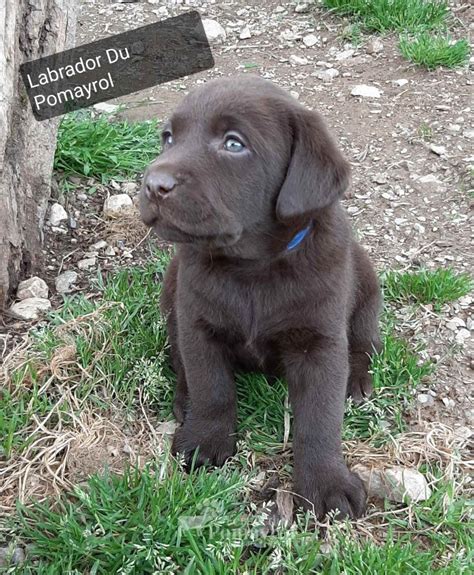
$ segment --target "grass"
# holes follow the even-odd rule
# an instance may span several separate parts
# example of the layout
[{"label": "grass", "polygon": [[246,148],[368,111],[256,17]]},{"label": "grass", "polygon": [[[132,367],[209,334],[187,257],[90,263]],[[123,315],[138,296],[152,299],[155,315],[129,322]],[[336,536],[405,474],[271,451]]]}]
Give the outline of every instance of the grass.
[{"label": "grass", "polygon": [[89,112],[80,111],[68,114],[62,120],[59,127],[56,154],[54,160],[54,169],[66,176],[76,175],[95,178],[105,183],[112,179],[121,180],[136,176],[140,172],[159,154],[160,142],[156,121],[131,123],[124,121],[113,121],[106,116],[102,115],[94,119]]},{"label": "grass", "polygon": [[439,0],[430,1],[424,0],[323,0],[323,5],[339,14],[353,16],[365,29],[383,33],[391,31],[422,30],[436,29],[444,25],[449,13],[447,1]]},{"label": "grass", "polygon": [[362,40],[362,34],[360,24],[354,23],[345,27],[341,35],[341,39],[344,41],[348,41],[355,47],[361,46]]},{"label": "grass", "polygon": [[405,58],[430,70],[434,69],[441,66],[448,68],[452,68],[464,65],[467,61],[469,56],[470,50],[468,41],[464,39],[454,41],[447,35],[433,35],[423,31],[412,38],[403,35],[400,39],[400,49],[402,54]]},{"label": "grass", "polygon": [[[419,360],[418,350],[394,335],[388,313],[384,322],[384,347],[373,360],[374,395],[360,407],[348,403],[344,427],[346,449],[355,451],[355,461],[364,460],[363,452],[393,465],[393,446],[399,445],[399,457],[406,458],[406,464],[419,466],[435,487],[431,499],[405,508],[385,501],[382,526],[369,516],[360,523],[336,525],[320,533],[309,515],[299,514],[291,527],[264,534],[265,506],[254,497],[261,473],[285,481],[291,477],[291,457],[285,443],[290,413],[285,403],[287,388],[281,380],[270,383],[260,374],[239,374],[237,378],[239,401],[238,454],[221,469],[208,472],[202,470],[186,475],[164,444],[156,444],[149,434],[148,464],[126,467],[122,475],[101,471],[57,498],[27,506],[20,504],[6,527],[0,526],[0,543],[30,545],[30,557],[15,573],[46,575],[69,573],[123,574],[170,573],[236,574],[285,573],[304,574],[467,573],[470,562],[466,502],[457,494],[458,484],[451,444],[436,445],[430,457],[416,435],[407,437],[404,415],[410,408],[415,389],[431,375],[433,365]],[[42,478],[58,472],[51,454],[58,443],[41,448],[40,443],[72,432],[85,411],[107,419],[114,413],[121,413],[121,429],[142,424],[146,416],[152,426],[170,417],[173,376],[168,364],[166,332],[158,311],[161,278],[170,253],[159,253],[156,260],[143,268],[128,268],[95,283],[100,295],[94,300],[77,297],[67,299],[63,308],[52,314],[49,325],[37,331],[21,362],[7,366],[11,380],[0,396],[0,460],[21,476],[33,460],[29,473]],[[465,293],[469,282],[446,269],[427,273],[423,281],[410,283],[417,274],[385,274],[384,287],[387,301],[396,303],[422,297],[445,301]]]},{"label": "grass", "polygon": [[414,303],[423,305],[432,304],[438,311],[442,305],[466,295],[473,289],[474,285],[472,278],[467,274],[454,272],[451,268],[441,269],[433,270],[421,270],[417,272],[400,272],[392,271],[385,273],[382,279],[385,300],[391,302],[406,303]]},{"label": "grass", "polygon": [[352,17],[355,21],[352,25],[367,31],[382,33],[397,32],[401,33],[399,44],[402,55],[409,60],[432,70],[440,66],[451,68],[463,65],[467,62],[469,54],[469,44],[467,40],[461,39],[455,42],[447,35],[446,30],[448,26],[450,14],[447,1],[442,0],[323,0],[323,6],[341,15]]}]

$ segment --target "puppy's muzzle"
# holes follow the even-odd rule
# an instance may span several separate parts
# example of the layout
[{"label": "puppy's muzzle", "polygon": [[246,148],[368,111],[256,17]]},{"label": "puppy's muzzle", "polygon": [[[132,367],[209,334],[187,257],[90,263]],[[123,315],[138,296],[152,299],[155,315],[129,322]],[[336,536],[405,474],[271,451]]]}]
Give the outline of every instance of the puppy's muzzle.
[{"label": "puppy's muzzle", "polygon": [[161,170],[151,171],[146,177],[144,184],[144,189],[147,199],[151,201],[168,196],[177,187],[177,180],[169,173]]}]

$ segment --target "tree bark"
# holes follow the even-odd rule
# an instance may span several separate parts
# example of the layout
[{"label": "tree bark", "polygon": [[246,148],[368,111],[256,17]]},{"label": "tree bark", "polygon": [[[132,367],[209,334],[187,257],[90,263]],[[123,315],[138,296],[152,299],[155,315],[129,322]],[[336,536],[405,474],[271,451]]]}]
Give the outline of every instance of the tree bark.
[{"label": "tree bark", "polygon": [[20,63],[43,57],[73,46],[75,32],[76,0],[0,0],[0,309],[2,309],[20,280],[40,270],[42,266],[42,229],[50,195],[52,168],[56,143],[58,118],[39,122],[34,117],[19,71]]}]

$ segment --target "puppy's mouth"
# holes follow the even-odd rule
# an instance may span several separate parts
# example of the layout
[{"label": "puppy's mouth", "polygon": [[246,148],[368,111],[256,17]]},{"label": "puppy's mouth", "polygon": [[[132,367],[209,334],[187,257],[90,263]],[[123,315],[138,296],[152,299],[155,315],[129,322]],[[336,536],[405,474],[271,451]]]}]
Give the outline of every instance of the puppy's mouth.
[{"label": "puppy's mouth", "polygon": [[190,231],[184,230],[178,226],[169,222],[165,222],[155,221],[151,227],[152,227],[159,237],[167,241],[178,243],[201,244],[216,247],[224,247],[233,245],[240,239],[241,233],[220,231],[215,233],[196,231]]},{"label": "puppy's mouth", "polygon": [[222,208],[218,211],[210,204],[204,205],[193,201],[183,210],[183,204],[166,200],[160,204],[148,201],[142,193],[140,205],[140,209],[142,220],[145,224],[153,229],[159,237],[169,242],[178,243],[201,244],[216,247],[223,247],[233,245],[240,239],[242,232],[242,227],[230,212]]}]

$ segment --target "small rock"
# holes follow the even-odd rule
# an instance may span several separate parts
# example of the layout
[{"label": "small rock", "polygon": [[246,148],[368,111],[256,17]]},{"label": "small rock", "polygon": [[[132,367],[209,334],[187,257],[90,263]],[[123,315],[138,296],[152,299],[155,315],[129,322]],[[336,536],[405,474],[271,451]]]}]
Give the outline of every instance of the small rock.
[{"label": "small rock", "polygon": [[105,216],[110,217],[116,217],[121,215],[122,211],[133,206],[133,202],[128,194],[119,194],[110,196],[105,200],[103,208],[103,212]]},{"label": "small rock", "polygon": [[18,299],[23,300],[30,298],[48,298],[48,287],[45,281],[38,277],[35,276],[21,282],[18,287],[17,295]]},{"label": "small rock", "polygon": [[389,482],[390,488],[388,494],[390,499],[403,503],[406,497],[411,501],[422,501],[428,499],[431,495],[431,490],[428,485],[425,476],[416,470],[408,468],[398,467],[395,467],[385,470],[385,479]]},{"label": "small rock", "polygon": [[251,34],[250,29],[248,26],[245,26],[242,30],[239,35],[239,39],[242,40],[250,39],[251,38]]},{"label": "small rock", "polygon": [[382,185],[388,183],[388,179],[387,175],[382,173],[377,173],[379,174],[375,174],[372,178],[372,181],[376,183],[377,184]]},{"label": "small rock", "polygon": [[111,246],[109,246],[105,249],[104,254],[107,256],[115,256],[115,249]]},{"label": "small rock", "polygon": [[451,319],[446,323],[446,328],[452,331],[456,331],[460,327],[466,327],[466,325],[463,319],[461,318],[455,317]]},{"label": "small rock", "polygon": [[158,434],[165,435],[173,435],[175,431],[178,426],[178,423],[174,421],[165,421],[157,426],[156,431]]},{"label": "small rock", "polygon": [[364,85],[357,85],[351,90],[351,95],[356,96],[371,98],[380,98],[382,92],[378,88],[374,86]]},{"label": "small rock", "polygon": [[88,197],[85,193],[80,193],[78,194],[77,195],[77,199],[81,201],[87,201]]},{"label": "small rock", "polygon": [[68,215],[66,211],[62,205],[58,203],[54,203],[51,207],[48,221],[51,226],[58,226],[64,221],[68,221]]},{"label": "small rock", "polygon": [[52,308],[49,299],[35,297],[25,299],[20,302],[15,303],[10,307],[10,311],[23,320],[31,320],[38,319],[42,312],[47,311]]},{"label": "small rock", "polygon": [[208,19],[203,19],[202,22],[206,36],[209,42],[222,43],[226,38],[226,33],[224,29],[216,20]]},{"label": "small rock", "polygon": [[461,130],[461,126],[460,124],[456,124],[450,123],[447,128],[450,132],[456,133],[460,131]]},{"label": "small rock", "polygon": [[317,44],[318,42],[318,38],[316,35],[312,34],[307,34],[309,35],[304,36],[302,40],[305,46],[307,47],[311,47]]},{"label": "small rock", "polygon": [[67,230],[64,229],[64,228],[56,226],[52,226],[51,229],[52,232],[59,234],[67,235]]},{"label": "small rock", "polygon": [[378,39],[375,38],[369,42],[366,48],[367,53],[371,54],[375,54],[379,53],[383,51],[384,47],[383,43]]},{"label": "small rock", "polygon": [[310,4],[308,3],[299,3],[295,6],[294,11],[297,13],[305,13],[309,12],[310,8]]},{"label": "small rock", "polygon": [[87,270],[93,268],[96,264],[96,257],[91,257],[89,258],[85,258],[79,261],[78,261],[77,265],[79,269],[83,270]]},{"label": "small rock", "polygon": [[348,59],[352,57],[355,52],[355,50],[351,49],[347,49],[336,54],[335,59],[339,61]]},{"label": "small rock", "polygon": [[126,182],[122,184],[122,188],[123,192],[129,195],[133,195],[137,193],[138,189],[138,184],[135,182]]},{"label": "small rock", "polygon": [[296,65],[306,65],[308,64],[308,60],[306,58],[295,55],[290,55],[289,60],[290,63]]},{"label": "small rock", "polygon": [[421,393],[417,395],[417,400],[420,405],[424,407],[428,407],[433,405],[434,403],[434,399],[432,395],[428,394]]},{"label": "small rock", "polygon": [[0,547],[0,568],[4,567],[8,567],[8,565],[18,565],[22,564],[25,560],[25,553],[22,547],[17,547],[13,550],[9,547]]},{"label": "small rock", "polygon": [[12,564],[17,565],[21,565],[25,560],[25,553],[22,547],[16,547],[11,557],[11,560]]},{"label": "small rock", "polygon": [[97,111],[109,114],[113,113],[120,107],[117,105],[111,104],[104,102],[99,102],[101,103],[94,104],[93,107]]},{"label": "small rock", "polygon": [[406,85],[410,82],[406,79],[396,79],[398,80],[393,80],[392,82],[395,86],[402,87],[405,85]]},{"label": "small rock", "polygon": [[469,330],[465,328],[460,328],[456,334],[455,339],[457,343],[462,345],[466,342],[464,341],[468,339],[472,336],[471,335]]},{"label": "small rock", "polygon": [[462,135],[467,138],[470,139],[474,139],[474,129],[471,129],[463,131]]},{"label": "small rock", "polygon": [[292,90],[291,92],[290,90],[290,94],[294,99],[298,100],[300,95],[297,91]]},{"label": "small rock", "polygon": [[324,82],[330,82],[335,78],[339,76],[340,74],[338,70],[334,68],[330,68],[328,69],[319,71],[316,74],[317,77]]},{"label": "small rock", "polygon": [[432,144],[430,146],[430,150],[437,155],[441,156],[446,154],[446,150],[445,146]]},{"label": "small rock", "polygon": [[59,293],[71,293],[73,284],[76,282],[78,275],[75,271],[69,270],[62,273],[56,278],[55,283],[56,291]]},{"label": "small rock", "polygon": [[99,240],[99,241],[93,244],[92,247],[95,250],[100,250],[106,248],[108,244],[107,243],[105,240]]},{"label": "small rock", "polygon": [[452,398],[444,397],[442,399],[443,404],[448,408],[452,408],[455,407],[455,402]]},{"label": "small rock", "polygon": [[403,503],[406,498],[412,501],[419,501],[427,499],[431,496],[431,491],[423,474],[413,469],[401,467],[393,467],[385,469],[370,468],[362,465],[357,465],[352,469],[359,474],[367,489],[369,497],[376,497],[382,499],[389,499],[396,502]]}]

